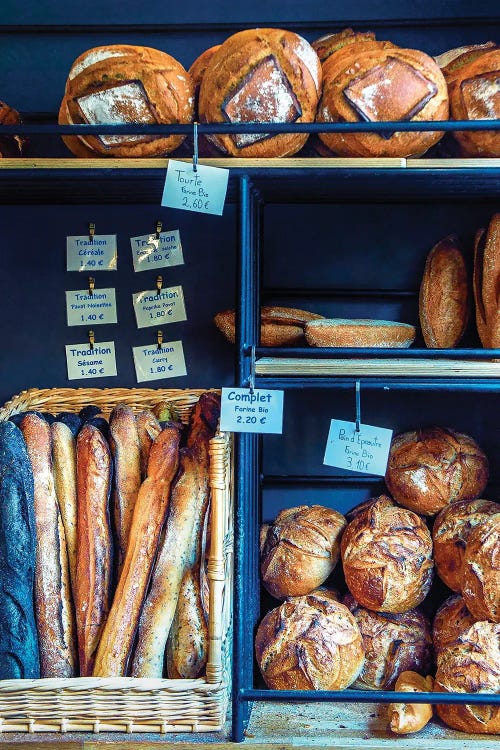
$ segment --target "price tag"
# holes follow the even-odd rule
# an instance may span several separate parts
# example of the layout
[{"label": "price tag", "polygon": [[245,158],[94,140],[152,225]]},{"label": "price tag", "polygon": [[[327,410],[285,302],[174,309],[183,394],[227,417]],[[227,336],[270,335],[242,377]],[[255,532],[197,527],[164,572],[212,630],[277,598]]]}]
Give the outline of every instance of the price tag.
[{"label": "price tag", "polygon": [[226,196],[229,173],[228,169],[217,168],[198,164],[196,173],[191,162],[187,163],[170,159],[168,164],[161,205],[173,208],[193,211],[208,214],[222,215]]},{"label": "price tag", "polygon": [[68,375],[68,380],[117,376],[115,350],[115,346],[113,341],[97,343],[91,350],[88,342],[77,344],[65,345]]},{"label": "price tag", "polygon": [[239,432],[266,433],[281,434],[283,418],[283,399],[284,391],[278,390],[254,389],[252,393],[249,388],[222,388],[221,399],[221,408],[220,427],[222,431]]},{"label": "price tag", "polygon": [[112,324],[117,323],[117,318],[115,292],[115,288],[104,288],[93,291],[93,295],[89,295],[88,290],[66,291],[67,326],[85,325],[88,324],[96,325],[101,324]]},{"label": "price tag", "polygon": [[135,237],[130,238],[133,260],[134,272],[181,265],[184,263],[179,230],[173,230],[168,232],[161,232],[158,239],[155,234]]},{"label": "price tag", "polygon": [[142,382],[169,378],[183,376],[187,375],[186,367],[182,343],[180,340],[163,343],[161,349],[154,345],[133,347],[133,353],[137,382]]},{"label": "price tag", "polygon": [[67,271],[117,271],[117,240],[116,235],[94,235],[93,240],[86,236],[67,236]]},{"label": "price tag", "polygon": [[133,305],[136,316],[137,324],[137,328],[142,328],[167,323],[183,321],[187,320],[182,286],[176,286],[162,289],[158,295],[156,290],[149,290],[133,294]]},{"label": "price tag", "polygon": [[333,419],[331,422],[324,459],[324,464],[352,471],[381,476],[385,476],[393,431],[389,429],[360,424],[359,432],[356,432],[356,423]]}]

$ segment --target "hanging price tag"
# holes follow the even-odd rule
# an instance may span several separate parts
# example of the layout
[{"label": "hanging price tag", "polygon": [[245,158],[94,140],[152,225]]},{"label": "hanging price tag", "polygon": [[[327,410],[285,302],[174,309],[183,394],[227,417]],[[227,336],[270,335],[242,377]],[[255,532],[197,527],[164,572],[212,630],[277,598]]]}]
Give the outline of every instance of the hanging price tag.
[{"label": "hanging price tag", "polygon": [[179,230],[172,230],[168,232],[160,232],[158,239],[155,234],[134,237],[130,238],[133,260],[134,272],[174,266],[182,265],[184,262]]},{"label": "hanging price tag", "polygon": [[280,390],[255,389],[252,391],[247,388],[222,388],[221,397],[221,408],[220,427],[222,431],[282,434],[283,400],[284,392]]},{"label": "hanging price tag", "polygon": [[181,341],[170,341],[162,344],[161,349],[153,345],[133,347],[133,354],[137,380],[139,382],[170,378],[187,375],[183,346]]},{"label": "hanging price tag", "polygon": [[193,211],[208,214],[222,215],[226,196],[229,174],[229,170],[225,169],[207,166],[198,164],[196,172],[191,162],[187,163],[170,159],[168,164],[161,205],[173,208]]},{"label": "hanging price tag", "polygon": [[393,430],[361,424],[356,432],[356,423],[333,419],[331,422],[323,464],[352,471],[381,476],[385,476]]},{"label": "hanging price tag", "polygon": [[166,323],[178,322],[187,320],[182,285],[173,287],[161,289],[159,294],[154,290],[149,290],[133,294],[133,305],[136,316],[137,324],[138,328],[160,325]]},{"label": "hanging price tag", "polygon": [[66,353],[68,376],[68,380],[116,376],[117,372],[116,367],[115,346],[113,341],[97,343],[91,350],[89,343],[74,344],[66,345]]},{"label": "hanging price tag", "polygon": [[115,288],[103,288],[94,291],[91,296],[87,290],[66,291],[67,326],[85,325],[88,324],[96,325],[101,324],[112,324],[117,323]]},{"label": "hanging price tag", "polygon": [[116,235],[94,235],[91,240],[88,236],[67,236],[67,271],[117,271],[117,240]]}]

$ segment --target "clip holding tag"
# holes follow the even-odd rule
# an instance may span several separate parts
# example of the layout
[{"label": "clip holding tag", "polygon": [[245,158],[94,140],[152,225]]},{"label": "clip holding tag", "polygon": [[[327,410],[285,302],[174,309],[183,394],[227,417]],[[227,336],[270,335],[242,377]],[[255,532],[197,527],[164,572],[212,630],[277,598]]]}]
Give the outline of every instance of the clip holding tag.
[{"label": "clip holding tag", "polygon": [[198,163],[198,123],[196,120],[193,124],[193,139],[194,143],[193,160],[193,170],[196,174]]},{"label": "clip holding tag", "polygon": [[255,386],[255,347],[254,344],[251,348],[250,357],[251,355],[251,366],[249,378],[249,385],[250,393],[253,394]]},{"label": "clip holding tag", "polygon": [[88,280],[88,292],[90,297],[92,297],[94,292],[95,286],[95,281],[94,277],[89,277]]},{"label": "clip holding tag", "polygon": [[91,351],[94,349],[95,339],[94,331],[93,330],[89,330],[88,332],[88,336],[90,349]]},{"label": "clip holding tag", "polygon": [[157,349],[160,350],[162,349],[163,338],[163,334],[162,330],[158,330],[157,333]]},{"label": "clip holding tag", "polygon": [[160,234],[162,230],[162,222],[158,220],[156,223],[155,235],[155,239],[158,240],[160,239]]},{"label": "clip holding tag", "polygon": [[95,223],[91,222],[90,224],[89,222],[88,232],[89,230],[89,239],[90,243],[93,243],[94,238],[95,234]]},{"label": "clip holding tag", "polygon": [[163,283],[163,279],[162,275],[158,275],[156,279],[156,295],[159,296],[161,292]]},{"label": "clip holding tag", "polygon": [[356,411],[355,430],[358,434],[360,431],[361,416],[360,409],[360,381],[356,380],[355,388],[356,402]]}]

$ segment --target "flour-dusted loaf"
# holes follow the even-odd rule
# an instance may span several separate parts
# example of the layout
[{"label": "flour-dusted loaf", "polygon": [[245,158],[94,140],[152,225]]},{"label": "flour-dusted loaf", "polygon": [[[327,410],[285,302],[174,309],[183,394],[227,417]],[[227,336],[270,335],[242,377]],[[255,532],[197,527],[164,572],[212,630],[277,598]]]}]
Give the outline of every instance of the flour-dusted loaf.
[{"label": "flour-dusted loaf", "polygon": [[487,517],[473,529],[468,537],[464,557],[462,571],[462,594],[467,607],[474,617],[500,623],[500,512]]},{"label": "flour-dusted loaf", "polygon": [[76,441],[69,427],[60,421],[54,421],[51,426],[53,466],[56,494],[64,527],[68,556],[72,591],[76,583],[77,518],[76,464]]},{"label": "flour-dusted loaf", "polygon": [[[500,693],[500,624],[480,620],[461,634],[455,644],[443,650],[439,658],[434,687],[438,692],[479,693]],[[440,718],[451,727],[468,733],[493,734],[500,734],[500,705],[439,704],[436,695],[436,709]]]},{"label": "flour-dusted loaf", "polygon": [[462,633],[470,628],[477,620],[469,611],[466,606],[462,596],[454,594],[445,600],[436,612],[433,622],[432,635],[436,658],[439,662],[439,657],[443,649],[455,644]]},{"label": "flour-dusted loaf", "polygon": [[256,658],[266,685],[271,689],[306,690],[343,690],[353,683],[361,671],[364,661],[364,651],[361,635],[355,619],[347,607],[329,597],[322,596],[316,592],[305,596],[290,598],[265,616],[258,627],[255,642]]},{"label": "flour-dusted loaf", "polygon": [[490,516],[500,512],[500,504],[483,499],[459,501],[445,507],[435,519],[432,532],[436,570],[439,576],[449,588],[456,592],[462,591],[463,573],[462,569],[466,545],[472,530]]},{"label": "flour-dusted loaf", "polygon": [[[305,345],[304,328],[309,321],[323,319],[321,315],[300,309],[275,306],[262,306],[261,311],[260,346],[282,347]],[[234,310],[226,310],[215,315],[214,322],[217,327],[231,343],[235,344],[235,334],[236,316]]]},{"label": "flour-dusted loaf", "polygon": [[403,613],[396,614],[375,612],[359,605],[349,593],[344,597],[343,602],[355,617],[361,632],[365,654],[365,662],[362,670],[353,687],[361,689],[387,690],[393,688],[397,679],[402,672],[412,670],[426,674],[430,671],[432,663],[432,641],[429,620],[416,608]]},{"label": "flour-dusted loaf", "polygon": [[35,570],[36,540],[36,529],[34,511],[34,490],[32,469],[22,433],[12,422],[0,422],[0,680],[40,678],[38,641],[33,598]]},{"label": "flour-dusted loaf", "polygon": [[36,531],[35,608],[40,650],[40,677],[74,677],[77,669],[76,653],[75,620],[72,598],[69,563],[64,528],[55,489],[53,471],[51,429],[45,419],[30,412],[23,417],[20,425],[25,441],[33,472],[34,486],[34,500]]},{"label": "flour-dusted loaf", "polygon": [[[132,45],[106,45],[88,50],[76,59],[70,70],[59,114],[59,123],[64,124],[167,124],[192,122],[194,113],[194,90],[190,75],[177,60],[166,53],[152,48]],[[78,156],[143,157],[165,155],[181,144],[184,137],[176,135],[165,136],[103,134],[64,137],[65,144]]]},{"label": "flour-dusted loaf", "polygon": [[[371,40],[360,40],[344,46],[331,54],[323,65],[323,93],[318,108],[317,122],[356,122],[440,120],[448,120],[448,95],[446,83],[439,67],[433,59],[421,51],[400,48],[389,42],[379,42]],[[404,157],[422,155],[443,136],[441,132],[392,132],[386,133],[321,133],[320,138],[330,150],[342,156],[369,157]]]},{"label": "flour-dusted loaf", "polygon": [[496,213],[492,218],[487,229],[482,229],[477,232],[475,240],[474,267],[473,283],[476,312],[476,321],[478,333],[484,348],[500,348],[500,302],[498,292],[500,281],[500,213]]},{"label": "flour-dusted loaf", "polygon": [[456,235],[449,235],[435,245],[427,257],[419,294],[419,316],[424,340],[428,348],[454,348],[461,339],[467,326],[469,311],[469,286],[465,259]]},{"label": "flour-dusted loaf", "polygon": [[341,536],[346,524],[345,516],[334,510],[320,505],[303,505],[280,511],[274,523],[269,524],[261,551],[260,566],[263,585],[269,593],[277,599],[308,594],[324,582],[333,571],[339,558]]},{"label": "flour-dusted loaf", "polygon": [[[321,62],[309,43],[296,33],[279,29],[262,28],[245,30],[232,35],[224,42],[211,58],[202,79],[199,97],[199,108],[200,120],[205,122],[236,123],[254,122],[271,123],[313,122],[322,86]],[[210,138],[221,151],[231,155],[245,157],[275,157],[292,155],[302,147],[307,139],[307,134],[291,133],[274,135],[266,134],[264,126],[263,133],[219,135]]]},{"label": "flour-dusted loaf", "polygon": [[489,477],[488,462],[485,455],[477,443],[469,436],[454,430],[437,427],[430,427],[399,434],[392,439],[385,479],[388,489],[397,502],[415,512],[425,515],[434,515],[449,504],[465,499],[472,499],[480,496],[485,488]]},{"label": "flour-dusted loaf", "polygon": [[407,348],[413,343],[416,333],[415,327],[408,324],[382,320],[358,319],[323,319],[307,322],[304,329],[305,339],[310,346],[321,347],[365,347],[388,348]]},{"label": "flour-dusted loaf", "polygon": [[344,531],[341,543],[341,551],[345,580],[350,592],[359,604],[377,612],[403,613],[413,608],[422,602],[429,592],[433,578],[432,540],[426,525],[418,515],[397,505],[386,495],[363,505],[363,510],[355,515]]}]

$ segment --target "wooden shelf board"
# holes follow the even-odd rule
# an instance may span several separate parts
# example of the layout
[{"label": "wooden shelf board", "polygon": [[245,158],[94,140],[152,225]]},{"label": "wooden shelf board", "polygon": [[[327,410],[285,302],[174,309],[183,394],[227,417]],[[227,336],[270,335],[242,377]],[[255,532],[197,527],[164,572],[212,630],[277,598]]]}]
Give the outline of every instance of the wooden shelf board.
[{"label": "wooden shelf board", "polygon": [[426,377],[431,378],[454,377],[500,377],[500,361],[478,360],[441,360],[377,359],[376,357],[368,359],[324,359],[282,358],[264,357],[258,359],[256,363],[256,374],[268,376],[344,376],[368,377],[372,376],[403,377]]},{"label": "wooden shelf board", "polygon": [[478,158],[442,159],[415,159],[409,158],[406,163],[407,168],[418,169],[469,169],[500,168],[500,158]]},{"label": "wooden shelf board", "polygon": [[[254,168],[285,169],[317,169],[362,168],[367,169],[404,168],[406,164],[406,159],[392,158],[369,159],[359,158],[294,158],[272,159],[208,158],[199,158],[200,164],[218,167],[250,170]],[[70,169],[74,170],[85,169],[152,169],[165,170],[170,159],[164,158],[132,159],[121,158],[111,159],[102,158],[90,159],[64,158],[24,158],[8,159],[0,159],[0,171],[14,169],[59,169],[63,170]],[[191,158],[179,158],[178,161],[191,162]]]}]

